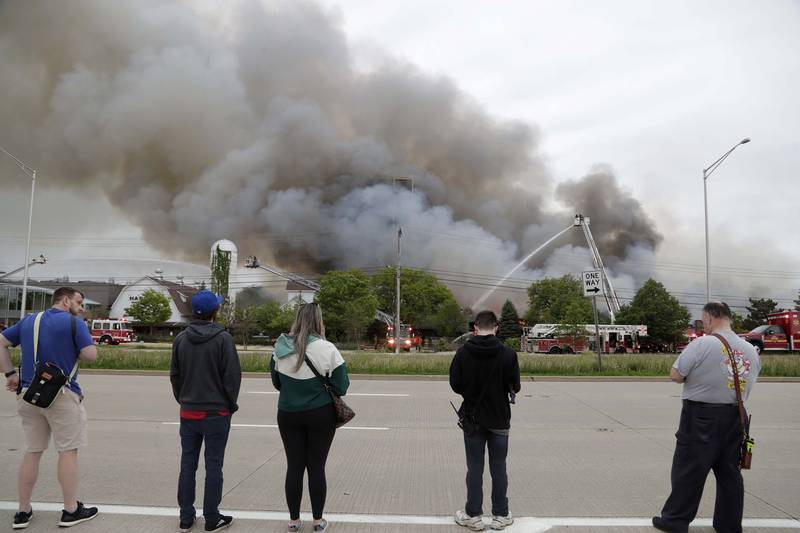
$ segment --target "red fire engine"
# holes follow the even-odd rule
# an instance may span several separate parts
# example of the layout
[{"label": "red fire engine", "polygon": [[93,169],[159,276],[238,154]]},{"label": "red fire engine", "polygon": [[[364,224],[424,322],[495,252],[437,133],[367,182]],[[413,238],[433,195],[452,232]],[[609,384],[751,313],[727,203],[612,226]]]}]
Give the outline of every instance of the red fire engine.
[{"label": "red fire engine", "polygon": [[[528,353],[546,353],[555,354],[580,352],[595,348],[595,324],[580,325],[586,332],[573,337],[559,332],[565,327],[561,324],[538,324],[531,327],[524,327],[520,347]],[[601,345],[603,353],[638,353],[640,349],[639,336],[647,336],[647,325],[599,325]]]},{"label": "red fire engine", "polygon": [[[410,352],[412,348],[417,349],[421,346],[421,337],[418,336],[412,327],[406,324],[400,324],[399,349]],[[395,345],[394,326],[388,326],[386,347],[391,351],[395,351]]]},{"label": "red fire engine", "polygon": [[126,320],[110,319],[94,319],[91,325],[91,335],[94,341],[99,344],[115,344],[131,342],[136,342],[137,339],[130,322]]},{"label": "red fire engine", "polygon": [[759,353],[766,351],[791,351],[800,350],[800,311],[781,311],[767,314],[768,324],[757,327],[748,333],[738,335],[753,345]]}]

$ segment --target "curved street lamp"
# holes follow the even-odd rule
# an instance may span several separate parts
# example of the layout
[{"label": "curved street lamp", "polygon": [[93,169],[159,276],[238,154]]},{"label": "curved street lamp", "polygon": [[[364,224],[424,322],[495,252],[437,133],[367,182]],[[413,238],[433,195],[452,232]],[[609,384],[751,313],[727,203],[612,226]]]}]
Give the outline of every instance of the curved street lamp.
[{"label": "curved street lamp", "polygon": [[31,178],[31,194],[28,225],[24,268],[23,283],[22,298],[20,316],[20,320],[24,319],[26,308],[27,291],[28,277],[28,268],[31,263],[29,258],[30,252],[31,231],[34,201],[34,197],[37,171],[26,164],[0,146],[0,150],[15,161],[22,171]]},{"label": "curved street lamp", "polygon": [[749,143],[750,138],[744,138],[710,165],[703,170],[704,203],[705,213],[705,238],[706,270],[706,302],[710,302],[710,270],[709,247],[708,213],[707,194],[707,181],[710,176],[738,146]]}]

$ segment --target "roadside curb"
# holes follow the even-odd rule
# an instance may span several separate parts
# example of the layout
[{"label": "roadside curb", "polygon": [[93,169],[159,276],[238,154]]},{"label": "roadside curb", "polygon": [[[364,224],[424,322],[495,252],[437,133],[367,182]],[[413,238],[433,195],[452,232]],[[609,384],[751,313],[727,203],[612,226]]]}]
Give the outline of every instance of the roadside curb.
[{"label": "roadside curb", "polygon": [[[525,382],[669,382],[669,377],[653,376],[555,376],[544,375],[540,376],[522,376],[521,380]],[[377,381],[448,381],[449,377],[445,375],[437,375],[351,374],[350,379],[354,380]],[[150,376],[169,376],[169,371],[153,370],[125,370],[103,369],[81,369],[81,374],[86,375]],[[800,383],[800,377],[759,377],[758,383]],[[268,379],[267,372],[242,372],[243,378],[256,379]]]}]

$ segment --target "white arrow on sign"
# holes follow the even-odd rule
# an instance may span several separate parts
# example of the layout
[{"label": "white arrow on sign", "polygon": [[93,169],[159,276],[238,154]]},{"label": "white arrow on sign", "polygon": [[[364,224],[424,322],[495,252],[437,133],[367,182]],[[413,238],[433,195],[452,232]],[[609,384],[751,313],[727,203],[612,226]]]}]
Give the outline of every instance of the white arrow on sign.
[{"label": "white arrow on sign", "polygon": [[602,279],[602,274],[600,270],[596,270],[592,271],[584,271],[582,274],[584,292],[584,296],[596,296],[604,294]]}]

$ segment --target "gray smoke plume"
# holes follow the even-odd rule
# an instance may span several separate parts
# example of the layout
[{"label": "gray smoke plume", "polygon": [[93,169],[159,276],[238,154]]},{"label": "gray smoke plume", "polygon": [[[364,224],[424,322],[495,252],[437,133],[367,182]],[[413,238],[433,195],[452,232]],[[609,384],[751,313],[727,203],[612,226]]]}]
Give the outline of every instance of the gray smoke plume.
[{"label": "gray smoke plume", "polygon": [[[551,180],[537,151],[539,132],[524,123],[495,120],[446,78],[427,75],[399,60],[367,72],[357,70],[338,15],[307,1],[205,3],[153,0],[131,2],[26,0],[0,2],[0,143],[36,163],[51,185],[99,188],[141,229],[150,244],[172,256],[205,261],[210,243],[222,237],[236,241],[243,255],[256,254],[288,269],[314,271],[335,267],[380,267],[394,261],[396,224],[405,226],[404,264],[453,272],[504,273],[531,249],[570,222],[572,212],[547,212],[542,204],[554,195]],[[661,239],[635,199],[622,191],[611,176],[594,175],[557,187],[557,199],[590,215],[601,251],[623,259],[631,246],[655,247]],[[413,177],[413,191],[393,187],[390,177]]]}]

